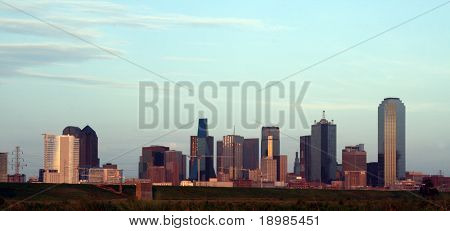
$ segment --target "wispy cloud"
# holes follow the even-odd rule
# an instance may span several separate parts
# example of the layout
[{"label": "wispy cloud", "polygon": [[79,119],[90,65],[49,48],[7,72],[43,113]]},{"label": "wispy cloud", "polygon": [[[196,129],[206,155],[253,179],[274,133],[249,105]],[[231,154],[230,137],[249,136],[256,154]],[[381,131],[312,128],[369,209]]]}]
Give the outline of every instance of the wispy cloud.
[{"label": "wispy cloud", "polygon": [[114,88],[137,88],[137,84],[138,83],[134,84],[112,81],[97,79],[93,77],[78,76],[68,75],[55,75],[33,72],[21,71],[17,71],[14,73],[18,76],[26,78],[55,81],[63,83],[75,84],[87,86],[111,87]]},{"label": "wispy cloud", "polygon": [[[77,63],[84,62],[91,60],[106,59],[112,58],[106,55],[98,49],[86,46],[74,45],[58,43],[28,44],[30,43],[18,43],[16,44],[0,44],[0,78],[16,77],[19,78],[28,78],[78,84],[80,85],[125,88],[133,87],[132,84],[118,82],[100,79],[88,76],[79,76],[42,73],[34,71],[29,71],[29,69],[38,66],[47,66],[57,64]],[[116,53],[120,53],[118,50],[109,49]]]},{"label": "wispy cloud", "polygon": [[[41,22],[31,19],[8,19],[2,18],[0,21],[0,31],[8,33],[12,33],[24,35],[28,36],[32,35],[48,37],[57,37],[68,36],[62,33],[47,25]],[[93,30],[83,29],[81,30],[74,27],[60,25],[60,27],[78,36],[88,39],[92,39],[100,36],[100,32]]]},{"label": "wispy cloud", "polygon": [[[251,18],[229,17],[205,17],[167,12],[150,13],[139,9],[132,9],[123,4],[100,1],[42,1],[36,2],[22,1],[20,2],[10,2],[10,4],[52,23],[59,25],[63,25],[69,28],[87,28],[100,25],[109,26],[137,27],[147,29],[168,29],[180,27],[223,27],[240,28],[258,30],[279,30],[287,28],[280,25],[272,25],[267,23],[260,19]],[[37,35],[51,35],[54,34],[46,29],[41,31],[39,26],[27,21],[22,21],[18,19],[9,19],[12,24],[8,26],[3,25],[4,31],[13,32],[26,32]],[[95,35],[95,31],[80,31],[79,34]],[[0,5],[3,8],[7,9],[7,6]]]},{"label": "wispy cloud", "polygon": [[168,61],[172,61],[189,62],[210,62],[214,61],[213,59],[200,57],[191,57],[173,56],[166,56],[162,57],[162,60]]},{"label": "wispy cloud", "polygon": [[[81,62],[94,59],[108,59],[113,57],[106,54],[95,47],[80,45],[76,45],[61,43],[2,43],[0,46],[0,59],[3,63],[16,64],[20,66],[25,65],[48,63]],[[120,54],[118,50],[107,48],[105,48],[115,53]]]}]

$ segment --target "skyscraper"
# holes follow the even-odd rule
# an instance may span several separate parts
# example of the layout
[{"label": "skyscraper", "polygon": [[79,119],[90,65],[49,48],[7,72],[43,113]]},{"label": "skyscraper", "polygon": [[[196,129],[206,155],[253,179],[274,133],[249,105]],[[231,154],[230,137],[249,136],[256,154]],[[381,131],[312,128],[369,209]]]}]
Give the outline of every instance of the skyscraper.
[{"label": "skyscraper", "polygon": [[[320,159],[311,157],[311,136],[301,136],[300,139],[300,176],[304,178],[309,182],[311,182],[313,178],[313,174],[315,174],[318,176],[315,178],[319,179],[320,177],[319,178],[320,171],[318,172],[313,172],[313,168],[314,169],[320,170],[320,164],[317,162],[320,162]],[[315,163],[316,167],[312,168],[313,163]],[[313,158],[315,162],[312,161]]]},{"label": "skyscraper", "polygon": [[[193,180],[203,181],[207,181],[211,178],[215,178],[216,177],[214,169],[214,137],[208,135],[207,119],[202,117],[199,121],[198,131],[197,136],[191,136],[191,145],[190,168],[190,179]],[[197,178],[200,177],[200,179]]]},{"label": "skyscraper", "polygon": [[[336,126],[332,121],[328,121],[325,117],[325,112],[324,110],[322,119],[318,122],[312,126],[311,131],[311,163],[312,171],[311,180],[316,182],[318,181],[322,183],[330,184],[336,177],[336,164],[337,166],[336,157]],[[320,158],[320,163],[316,160]],[[320,174],[318,174],[319,168],[320,170]]]},{"label": "skyscraper", "polygon": [[370,162],[372,163],[367,163],[367,178],[366,182],[368,186],[375,187],[376,187],[379,185],[378,182],[378,162]]},{"label": "skyscraper", "polygon": [[344,177],[344,187],[347,189],[361,188],[366,186],[367,176],[367,167],[366,162],[367,158],[367,154],[364,149],[364,145],[360,144],[355,146],[346,146],[342,151],[342,169]]},{"label": "skyscraper", "polygon": [[75,184],[79,182],[79,139],[74,136],[68,135],[63,135],[59,136],[47,134],[44,134],[44,183],[60,183]]},{"label": "skyscraper", "polygon": [[297,152],[296,152],[294,164],[294,168],[293,171],[295,176],[301,176],[300,165],[299,153]]},{"label": "skyscraper", "polygon": [[399,98],[385,98],[378,107],[378,151],[379,185],[388,187],[394,185],[396,181],[405,179],[406,156],[405,151],[405,106]]},{"label": "skyscraper", "polygon": [[242,174],[243,168],[243,153],[244,139],[242,136],[234,135],[228,135],[223,137],[223,141],[222,158],[221,163],[222,161],[222,170],[220,170],[226,174],[224,175],[229,175],[229,180],[238,180],[242,179],[243,173]]},{"label": "skyscraper", "polygon": [[85,150],[84,156],[80,156],[80,164],[81,166],[86,168],[99,167],[98,148],[98,137],[96,133],[90,126],[86,126],[86,127],[82,129],[82,138],[84,141],[84,148],[83,146],[84,152]]},{"label": "skyscraper", "polygon": [[159,183],[166,182],[165,171],[165,151],[169,151],[169,147],[161,146],[152,146],[148,147],[142,147],[142,154],[139,159],[139,179],[149,179],[155,183]]},{"label": "skyscraper", "polygon": [[250,139],[244,139],[243,150],[243,167],[246,171],[251,170],[259,169],[259,139],[257,138],[252,138]]},{"label": "skyscraper", "polygon": [[275,156],[274,159],[276,160],[277,168],[277,175],[276,180],[280,182],[286,182],[287,172],[287,156],[285,155],[278,155],[280,156]]},{"label": "skyscraper", "polygon": [[89,168],[99,168],[98,147],[98,138],[96,132],[89,126],[87,126],[81,130],[80,128],[73,126],[69,126],[63,129],[63,135],[71,135],[79,139],[80,148],[79,167],[80,175],[80,180],[86,180],[89,172]]},{"label": "skyscraper", "polygon": [[[220,181],[220,179],[225,180],[219,175],[224,172],[223,171],[224,168],[222,163],[223,147],[223,141],[219,140],[221,141],[217,141],[216,147],[217,151],[216,152],[216,163],[217,177]],[[224,177],[228,179],[230,177]]]},{"label": "skyscraper", "polygon": [[261,169],[262,181],[267,182],[275,182],[277,179],[277,161],[274,159],[267,157],[263,157],[261,161]]},{"label": "skyscraper", "polygon": [[0,182],[7,182],[7,170],[8,160],[7,162],[8,157],[8,153],[6,153],[0,152]]},{"label": "skyscraper", "polygon": [[170,151],[165,151],[164,156],[164,163],[166,175],[166,180],[167,182],[171,182],[173,186],[175,186],[179,185],[181,180],[182,180],[181,175],[182,175],[181,170],[182,172],[182,163],[183,159],[181,151],[169,150]]},{"label": "skyscraper", "polygon": [[261,160],[263,157],[267,157],[269,153],[268,152],[269,144],[268,146],[269,138],[270,136],[271,138],[273,143],[272,144],[272,151],[273,156],[279,156],[280,154],[280,134],[279,127],[262,127],[261,140]]}]

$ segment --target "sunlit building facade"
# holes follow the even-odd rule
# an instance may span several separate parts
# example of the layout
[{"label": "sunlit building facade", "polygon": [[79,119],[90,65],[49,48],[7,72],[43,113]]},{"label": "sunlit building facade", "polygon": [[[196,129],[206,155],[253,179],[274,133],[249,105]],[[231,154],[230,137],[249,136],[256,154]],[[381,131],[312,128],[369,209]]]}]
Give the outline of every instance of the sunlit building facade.
[{"label": "sunlit building facade", "polygon": [[120,184],[123,180],[123,170],[118,170],[117,165],[109,164],[109,163],[102,166],[104,167],[100,168],[91,168],[89,169],[89,173],[88,182],[92,184]]},{"label": "sunlit building facade", "polygon": [[[271,152],[272,156],[276,156],[280,155],[280,134],[279,127],[262,127],[261,142],[261,159],[268,156],[269,154],[269,147],[273,149]],[[272,143],[272,145],[268,146],[269,140],[269,136]]]},{"label": "sunlit building facade", "polygon": [[74,184],[79,183],[79,139],[73,136],[69,135],[62,135],[60,136],[48,134],[44,134],[44,183],[61,183]]},{"label": "sunlit building facade", "polygon": [[8,157],[8,153],[4,152],[1,152],[0,155],[0,182],[7,182],[8,178],[7,177]]},{"label": "sunlit building facade", "polygon": [[399,98],[387,98],[378,106],[378,167],[379,185],[382,186],[389,187],[394,186],[397,181],[405,179],[406,158],[405,147],[405,106]]},{"label": "sunlit building facade", "polygon": [[229,180],[239,180],[243,178],[243,157],[244,139],[242,136],[234,135],[228,135],[223,137],[223,144],[221,160],[222,164],[220,172],[222,172],[229,175]]}]

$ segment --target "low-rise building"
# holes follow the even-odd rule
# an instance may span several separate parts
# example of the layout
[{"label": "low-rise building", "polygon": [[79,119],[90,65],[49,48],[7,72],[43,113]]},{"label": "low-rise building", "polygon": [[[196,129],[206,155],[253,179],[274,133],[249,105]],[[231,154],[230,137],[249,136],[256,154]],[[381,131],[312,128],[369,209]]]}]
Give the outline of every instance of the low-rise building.
[{"label": "low-rise building", "polygon": [[93,168],[89,169],[89,173],[88,182],[92,184],[117,184],[122,183],[123,177],[123,170],[121,170],[117,169],[117,165],[112,165],[114,164],[107,163],[101,168]]}]

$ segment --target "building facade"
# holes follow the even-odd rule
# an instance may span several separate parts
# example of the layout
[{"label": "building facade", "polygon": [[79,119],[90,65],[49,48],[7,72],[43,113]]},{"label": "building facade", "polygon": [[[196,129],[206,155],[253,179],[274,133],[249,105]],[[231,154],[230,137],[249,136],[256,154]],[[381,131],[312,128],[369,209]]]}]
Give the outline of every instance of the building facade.
[{"label": "building facade", "polygon": [[0,152],[0,182],[7,182],[8,178],[7,179],[8,171],[7,173],[8,165],[8,153],[4,152]]},{"label": "building facade", "polygon": [[44,134],[44,183],[60,183],[75,184],[79,183],[79,139],[74,136],[68,135],[63,135],[59,136],[48,134]]},{"label": "building facade", "polygon": [[276,160],[277,168],[277,176],[276,180],[279,182],[287,182],[287,168],[288,164],[287,155],[278,155],[280,156],[275,156],[274,159]]},{"label": "building facade", "polygon": [[167,182],[171,182],[173,186],[179,185],[182,180],[184,180],[185,175],[186,174],[182,172],[183,170],[183,155],[181,151],[170,150],[165,152],[165,159],[164,164],[165,162],[166,180]]},{"label": "building facade", "polygon": [[369,162],[371,163],[367,163],[367,178],[366,182],[368,186],[374,187],[378,187],[379,186],[378,181],[378,162]]},{"label": "building facade", "polygon": [[90,168],[89,171],[89,175],[88,182],[92,184],[120,184],[123,180],[123,170],[119,170],[116,165],[111,164],[108,163],[104,165],[103,164],[102,168]]},{"label": "building facade", "polygon": [[280,154],[280,134],[279,127],[275,127],[271,126],[273,127],[262,127],[261,138],[261,159],[268,156],[269,154],[269,149],[268,151],[269,145],[268,146],[269,141],[269,137],[271,137],[272,143],[271,148],[272,146],[272,155],[275,156],[279,156]]},{"label": "building facade", "polygon": [[301,170],[299,154],[300,153],[296,152],[294,163],[294,167],[293,172],[295,176],[301,176]]},{"label": "building facade", "polygon": [[397,181],[405,179],[406,158],[405,141],[405,106],[399,98],[385,98],[378,107],[378,167],[379,185],[387,187],[394,186]]},{"label": "building facade", "polygon": [[228,135],[223,137],[223,145],[221,159],[222,165],[220,171],[222,173],[229,176],[229,180],[238,180],[243,179],[243,159],[244,139],[242,136],[234,135]]},{"label": "building facade", "polygon": [[214,167],[214,137],[208,135],[208,127],[206,118],[200,118],[199,121],[197,136],[191,136],[191,147],[190,162],[190,172],[189,177],[191,180],[202,181],[207,181],[211,178],[216,178]]},{"label": "building facade", "polygon": [[342,170],[344,178],[344,187],[347,189],[351,189],[362,188],[367,186],[366,182],[367,180],[367,162],[366,164],[367,156],[366,150],[365,152],[363,143],[355,146],[346,146],[342,151]]},{"label": "building facade", "polygon": [[262,182],[276,182],[277,180],[277,161],[268,157],[264,157],[261,161],[261,178]]},{"label": "building facade", "polygon": [[142,147],[142,154],[139,160],[139,176],[138,174],[139,179],[150,179],[154,183],[159,183],[166,182],[165,175],[164,161],[165,151],[169,151],[169,147],[161,146],[152,146],[148,147]]},{"label": "building facade", "polygon": [[247,172],[251,170],[259,169],[259,139],[257,138],[251,138],[249,139],[244,139],[243,148],[243,170],[244,168]]},{"label": "building facade", "polygon": [[325,110],[323,113],[323,118],[318,122],[312,125],[311,132],[311,170],[310,180],[313,182],[318,182],[322,183],[329,184],[336,179],[336,164],[337,166],[336,157],[336,126],[332,121],[328,121],[325,117]]},{"label": "building facade", "polygon": [[[300,139],[300,176],[305,179],[309,182],[312,182],[313,176],[317,175],[316,179],[319,179],[320,159],[316,158],[318,157],[313,158],[311,155],[311,136],[301,136]],[[313,168],[313,164],[317,166]]]},{"label": "building facade", "polygon": [[79,148],[80,152],[79,159],[79,172],[80,180],[88,180],[87,177],[89,172],[89,168],[99,168],[99,163],[100,161],[98,157],[98,138],[96,132],[89,126],[84,127],[83,129],[73,126],[69,126],[63,129],[63,135],[71,135],[79,139]]}]

